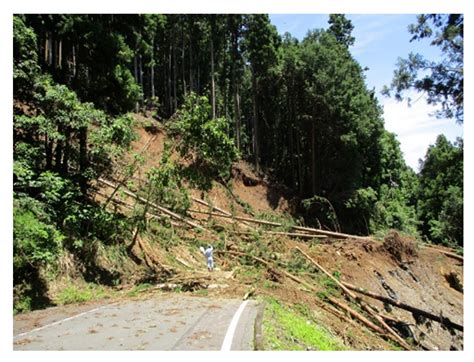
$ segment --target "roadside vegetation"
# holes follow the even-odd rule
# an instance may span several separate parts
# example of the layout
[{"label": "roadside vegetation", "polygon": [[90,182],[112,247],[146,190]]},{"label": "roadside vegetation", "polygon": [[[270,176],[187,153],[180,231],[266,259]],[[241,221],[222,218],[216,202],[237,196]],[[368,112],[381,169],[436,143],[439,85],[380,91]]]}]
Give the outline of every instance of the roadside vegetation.
[{"label": "roadside vegetation", "polygon": [[342,342],[327,330],[317,324],[312,316],[310,311],[300,308],[302,311],[291,309],[283,305],[273,298],[265,298],[266,307],[263,322],[263,330],[265,338],[264,345],[264,350],[277,350],[282,351],[287,350],[295,350],[332,351],[345,350]]}]

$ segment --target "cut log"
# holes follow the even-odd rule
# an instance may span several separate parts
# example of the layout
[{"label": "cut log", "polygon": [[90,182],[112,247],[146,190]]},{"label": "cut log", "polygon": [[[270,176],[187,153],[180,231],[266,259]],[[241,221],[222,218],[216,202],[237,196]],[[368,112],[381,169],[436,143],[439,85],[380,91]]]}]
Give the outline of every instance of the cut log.
[{"label": "cut log", "polygon": [[463,331],[463,326],[452,321],[448,318],[436,315],[426,311],[419,308],[414,307],[405,303],[377,294],[355,286],[348,283],[343,283],[346,287],[359,293],[392,305],[411,312],[415,314],[419,314],[427,318],[438,322],[448,327],[462,331]]}]

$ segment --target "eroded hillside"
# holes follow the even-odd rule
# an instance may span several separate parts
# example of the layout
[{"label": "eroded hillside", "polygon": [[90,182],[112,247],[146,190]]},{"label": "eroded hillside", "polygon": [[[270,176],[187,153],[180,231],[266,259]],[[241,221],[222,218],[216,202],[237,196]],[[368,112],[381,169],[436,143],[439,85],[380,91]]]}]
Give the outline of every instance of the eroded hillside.
[{"label": "eroded hillside", "polygon": [[[291,203],[281,187],[272,187],[270,183],[255,174],[247,164],[240,162],[233,167],[233,178],[229,183],[214,182],[210,191],[189,190],[192,197],[192,203],[186,216],[165,212],[152,205],[148,208],[149,226],[146,233],[141,233],[129,248],[142,274],[140,279],[135,272],[135,283],[145,280],[152,281],[153,290],[181,292],[200,295],[254,298],[274,298],[297,313],[302,314],[309,322],[322,326],[349,349],[390,349],[398,345],[397,336],[402,338],[410,349],[446,350],[463,348],[462,330],[463,300],[462,288],[463,274],[462,258],[448,256],[453,251],[423,245],[418,241],[404,238],[393,232],[383,240],[355,237],[342,234],[328,235],[324,231],[300,227],[289,214]],[[107,206],[119,212],[130,213],[141,203],[134,198],[145,186],[146,171],[160,159],[167,136],[163,128],[157,123],[152,133],[138,127],[139,139],[133,144],[133,152],[143,154],[143,164],[118,190]],[[442,323],[431,319],[422,314],[406,310],[357,292],[355,300],[341,289],[339,282],[353,290],[357,287],[387,299],[414,307],[438,318]],[[199,246],[211,244],[215,247],[216,271],[208,274]],[[111,195],[121,176],[118,168],[116,178],[98,184],[97,200],[102,202]],[[355,313],[379,327],[378,332],[362,321]],[[312,261],[316,262],[334,278],[322,272]],[[369,312],[360,306],[367,305]]]}]

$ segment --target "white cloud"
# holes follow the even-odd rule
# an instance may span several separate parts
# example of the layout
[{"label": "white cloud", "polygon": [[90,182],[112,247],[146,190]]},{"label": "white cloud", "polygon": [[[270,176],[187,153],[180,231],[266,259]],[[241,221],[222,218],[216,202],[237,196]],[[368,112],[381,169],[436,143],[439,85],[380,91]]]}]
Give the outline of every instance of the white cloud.
[{"label": "white cloud", "polygon": [[[443,134],[451,141],[454,141],[456,137],[463,135],[463,127],[456,124],[454,120],[450,119],[438,119],[431,115],[436,108],[427,104],[424,98],[420,99],[410,107],[404,102],[398,102],[393,99],[385,98],[381,100],[384,109],[385,129],[396,134],[406,162],[411,167],[418,172],[418,160],[424,158],[427,149],[429,145],[434,144],[438,135]],[[412,98],[417,98],[414,93]]]}]

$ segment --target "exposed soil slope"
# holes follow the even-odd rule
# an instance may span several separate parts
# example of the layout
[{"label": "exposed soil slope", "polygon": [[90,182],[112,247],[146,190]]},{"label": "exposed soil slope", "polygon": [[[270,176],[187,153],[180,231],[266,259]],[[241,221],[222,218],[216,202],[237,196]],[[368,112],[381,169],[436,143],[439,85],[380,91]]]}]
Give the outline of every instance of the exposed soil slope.
[{"label": "exposed soil slope", "polygon": [[[157,288],[161,290],[178,290],[187,293],[215,296],[259,298],[266,295],[275,297],[283,303],[301,309],[308,318],[318,323],[343,340],[347,347],[358,350],[381,350],[394,348],[393,343],[363,326],[344,312],[338,311],[339,315],[321,301],[326,294],[344,300],[337,286],[330,282],[294,249],[297,245],[341,281],[411,305],[459,324],[463,324],[463,266],[461,261],[445,256],[439,249],[425,247],[412,240],[410,252],[403,254],[380,241],[351,239],[339,240],[331,238],[304,241],[283,235],[265,234],[268,227],[203,214],[189,213],[188,218],[192,217],[208,231],[195,234],[192,229],[177,227],[175,232],[179,240],[175,245],[163,246],[149,235],[143,235],[135,255],[149,254],[146,265],[156,264],[167,270]],[[271,213],[277,217],[284,217],[284,213],[291,211],[291,203],[282,188],[271,184],[254,173],[248,164],[240,162],[234,166],[231,187],[216,182],[208,193],[190,189],[192,196],[202,199],[235,215],[251,217],[260,214]],[[463,349],[463,333],[395,307],[390,308],[382,302],[365,296],[360,297],[384,315],[394,328],[417,349]],[[167,137],[161,126],[152,133],[138,127],[139,138],[133,145],[133,152],[143,152],[144,164],[134,174],[133,179],[143,180],[147,169],[158,164]],[[216,272],[208,273],[198,247],[205,243],[213,243],[216,248]],[[319,295],[284,274],[281,269],[287,270],[320,290]],[[263,264],[250,257],[239,256],[238,252],[266,259],[271,264]],[[209,211],[208,207],[193,203],[193,210]],[[103,194],[110,194],[112,188],[102,187]],[[243,230],[251,232],[244,235],[238,234]]]}]

